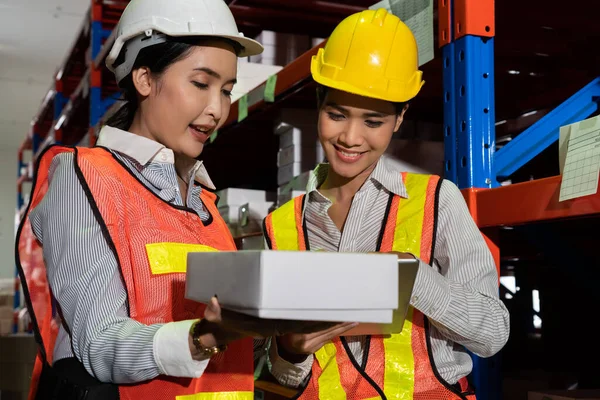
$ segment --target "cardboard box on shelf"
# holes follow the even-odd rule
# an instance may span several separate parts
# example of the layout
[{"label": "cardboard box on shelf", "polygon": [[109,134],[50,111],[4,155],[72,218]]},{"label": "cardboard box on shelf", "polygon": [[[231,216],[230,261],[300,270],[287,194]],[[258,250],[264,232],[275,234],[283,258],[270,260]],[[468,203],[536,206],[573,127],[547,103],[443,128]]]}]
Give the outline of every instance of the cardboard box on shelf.
[{"label": "cardboard box on shelf", "polygon": [[317,163],[317,147],[318,143],[307,143],[301,146],[295,145],[289,146],[278,151],[277,160],[277,166],[280,167],[294,163],[299,162],[309,167],[309,169],[314,168]]},{"label": "cardboard box on shelf", "polygon": [[263,190],[246,189],[238,188],[226,188],[215,193],[219,196],[218,207],[227,206],[238,206],[247,203],[259,203],[268,201],[269,193]]},{"label": "cardboard box on shelf", "polygon": [[227,224],[237,225],[240,224],[244,225],[244,221],[250,221],[255,220],[262,221],[268,214],[270,209],[273,205],[273,202],[251,202],[253,203],[248,203],[237,206],[221,206],[218,208],[219,212]]},{"label": "cardboard box on shelf", "polygon": [[[321,252],[255,251],[238,252],[189,253],[186,284],[186,298],[206,303],[216,292],[223,307],[260,318],[308,321],[348,321],[390,324],[393,319],[393,311],[399,307],[399,273],[397,257],[387,254],[368,254]],[[317,276],[320,280],[333,283],[329,285],[313,285]],[[362,287],[366,289],[358,292],[347,288]],[[310,286],[311,292],[305,291]]]},{"label": "cardboard box on shelf", "polygon": [[9,335],[12,333],[13,324],[13,320],[12,318],[10,319],[0,319],[0,336],[4,336]]},{"label": "cardboard box on shelf", "polygon": [[7,306],[13,306],[14,302],[14,294],[15,278],[4,278],[0,280],[0,307]]},{"label": "cardboard box on shelf", "polygon": [[12,306],[0,306],[0,320],[4,320],[8,319],[12,320],[14,316],[14,310]]},{"label": "cardboard box on shelf", "polygon": [[284,66],[278,65],[257,63],[245,61],[240,61],[238,71],[237,82],[232,91],[232,95],[231,99],[232,103],[262,84],[272,75],[278,73]]},{"label": "cardboard box on shelf", "polygon": [[235,237],[249,234],[262,232],[262,226],[264,218],[267,216],[274,204],[274,202],[262,202],[258,203],[248,203],[238,206],[223,206],[219,207],[219,212],[228,226],[232,235]]},{"label": "cardboard box on shelf", "polygon": [[293,126],[289,126],[284,130],[280,130],[279,137],[279,149],[284,149],[293,145],[300,146],[300,147],[307,146],[314,146],[318,140],[318,135],[315,129],[311,128],[297,127]]},{"label": "cardboard box on shelf", "polygon": [[313,47],[317,46],[324,42],[327,39],[321,38],[311,38],[311,43]]},{"label": "cardboard box on shelf", "polygon": [[293,190],[305,191],[309,181],[311,174],[312,170],[310,171],[306,171],[295,177],[289,182],[284,185],[280,185],[278,189],[278,196],[286,193]]},{"label": "cardboard box on shelf", "polygon": [[303,163],[297,162],[298,163],[289,164],[278,168],[278,178],[277,176],[278,185],[281,186],[287,184],[304,173],[309,171],[313,168]]},{"label": "cardboard box on shelf", "polygon": [[10,306],[12,307],[14,303],[14,294],[12,293],[8,293],[4,294],[0,294],[0,307]]},{"label": "cardboard box on shelf", "polygon": [[600,400],[600,390],[587,390],[555,391],[551,390],[547,391],[532,391],[528,392],[528,400]]}]

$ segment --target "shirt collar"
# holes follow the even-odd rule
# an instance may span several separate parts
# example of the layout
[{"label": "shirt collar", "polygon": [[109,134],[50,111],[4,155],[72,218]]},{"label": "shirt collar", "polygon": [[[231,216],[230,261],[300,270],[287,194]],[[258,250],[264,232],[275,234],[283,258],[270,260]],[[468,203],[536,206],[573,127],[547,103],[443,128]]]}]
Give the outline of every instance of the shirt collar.
[{"label": "shirt collar", "polygon": [[[388,191],[404,198],[409,198],[400,171],[395,170],[385,157],[381,157],[369,178],[371,180],[381,185]],[[306,190],[307,194],[317,191],[318,189],[326,179],[330,165],[325,163],[326,164],[319,164],[310,174]]]},{"label": "shirt collar", "polygon": [[[108,126],[104,126],[99,135],[96,145],[104,147],[120,153],[134,160],[143,167],[152,162],[174,164],[175,158],[172,150],[157,142],[142,136],[116,128]],[[214,191],[215,187],[202,161],[197,161],[190,169],[188,173],[188,179],[192,177],[201,184]]]}]

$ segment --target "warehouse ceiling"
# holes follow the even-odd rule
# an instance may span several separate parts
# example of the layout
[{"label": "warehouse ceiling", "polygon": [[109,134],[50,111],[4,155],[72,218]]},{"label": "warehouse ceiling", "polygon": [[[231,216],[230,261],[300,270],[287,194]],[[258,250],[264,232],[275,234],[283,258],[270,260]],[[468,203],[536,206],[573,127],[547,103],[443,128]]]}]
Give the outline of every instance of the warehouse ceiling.
[{"label": "warehouse ceiling", "polygon": [[41,101],[52,84],[55,71],[65,55],[83,21],[83,17],[90,3],[84,0],[0,0],[0,149],[16,149],[23,140],[28,129],[29,124]]}]

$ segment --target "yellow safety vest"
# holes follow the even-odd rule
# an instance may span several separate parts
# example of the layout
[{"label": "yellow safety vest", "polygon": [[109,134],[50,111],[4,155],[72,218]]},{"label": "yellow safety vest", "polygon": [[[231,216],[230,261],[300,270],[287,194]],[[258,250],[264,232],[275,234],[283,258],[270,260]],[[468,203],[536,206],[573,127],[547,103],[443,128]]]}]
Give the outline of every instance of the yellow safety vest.
[{"label": "yellow safety vest", "polygon": [[[384,336],[372,336],[368,338],[366,366],[361,366],[349,352],[344,339],[337,338],[316,352],[311,378],[299,395],[299,399],[314,400],[374,399],[381,398],[409,400],[476,399],[464,378],[459,382],[460,390],[444,381],[440,376],[433,363],[428,336],[428,322],[424,314],[410,306],[401,333]],[[402,173],[409,198],[391,195],[377,249],[381,252],[409,252],[429,265],[433,253],[435,241],[438,195],[441,179],[437,176],[408,173]],[[265,235],[270,248],[274,250],[302,251],[310,249],[303,219],[304,195],[288,202],[267,216],[264,222]]]}]

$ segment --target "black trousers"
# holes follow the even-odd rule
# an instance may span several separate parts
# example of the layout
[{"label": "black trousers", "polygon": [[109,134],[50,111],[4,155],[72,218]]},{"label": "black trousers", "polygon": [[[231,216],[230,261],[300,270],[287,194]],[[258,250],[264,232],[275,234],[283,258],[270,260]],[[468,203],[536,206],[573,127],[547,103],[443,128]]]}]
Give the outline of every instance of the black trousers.
[{"label": "black trousers", "polygon": [[38,400],[119,400],[119,395],[118,386],[110,383],[102,383],[88,373],[83,365],[75,358],[68,358],[57,361],[52,367],[47,364],[44,364],[40,378],[35,399]]}]

